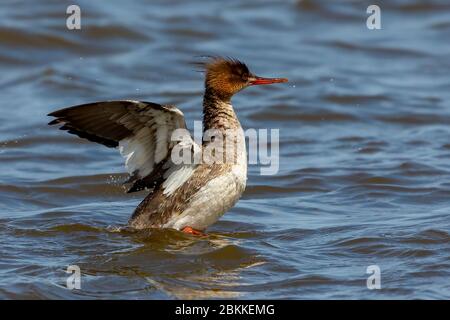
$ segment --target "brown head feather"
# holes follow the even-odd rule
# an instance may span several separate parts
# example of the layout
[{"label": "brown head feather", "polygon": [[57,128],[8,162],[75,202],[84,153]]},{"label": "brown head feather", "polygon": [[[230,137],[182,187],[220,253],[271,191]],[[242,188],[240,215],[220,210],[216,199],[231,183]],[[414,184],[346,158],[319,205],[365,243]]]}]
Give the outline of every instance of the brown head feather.
[{"label": "brown head feather", "polygon": [[233,95],[247,86],[249,77],[252,76],[247,66],[242,62],[238,60],[230,58],[212,57],[210,61],[205,64],[206,77],[205,78],[205,87],[214,91],[216,94],[225,99],[230,99],[232,95]]}]

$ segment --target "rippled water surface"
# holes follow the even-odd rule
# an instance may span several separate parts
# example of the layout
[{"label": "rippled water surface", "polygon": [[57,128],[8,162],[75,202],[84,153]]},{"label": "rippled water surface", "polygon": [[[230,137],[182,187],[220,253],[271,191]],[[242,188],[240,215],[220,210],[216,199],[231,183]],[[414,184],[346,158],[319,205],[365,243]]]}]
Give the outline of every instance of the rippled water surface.
[{"label": "rippled water surface", "polygon": [[[77,1],[82,11],[82,31],[68,31],[65,24],[67,3],[63,1],[6,1],[0,2],[0,298],[106,298],[147,299],[206,298],[371,299],[450,298],[450,3],[446,1],[395,0],[382,2],[382,30],[367,30],[366,23],[368,1],[143,1]],[[244,128],[280,128],[280,169],[277,175],[261,176],[257,165],[250,166],[247,190],[239,203],[208,231],[208,238],[197,238],[169,230],[145,232],[118,232],[146,192],[128,195],[121,184],[126,177],[121,158],[116,151],[80,139],[48,126],[46,114],[58,108],[92,101],[118,99],[137,99],[178,105],[186,115],[188,127],[201,118],[202,75],[191,65],[198,55],[217,54],[239,57],[258,75],[289,77],[290,84],[247,89],[232,100]],[[82,273],[82,290],[66,290],[67,265],[79,265]],[[377,264],[381,270],[381,290],[366,289],[366,267]]]}]

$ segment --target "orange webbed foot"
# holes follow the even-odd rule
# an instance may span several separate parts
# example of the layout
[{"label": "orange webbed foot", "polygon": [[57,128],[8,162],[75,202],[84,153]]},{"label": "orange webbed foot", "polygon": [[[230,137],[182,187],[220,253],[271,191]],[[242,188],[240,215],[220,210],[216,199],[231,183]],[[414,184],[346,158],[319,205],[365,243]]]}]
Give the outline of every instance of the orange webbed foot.
[{"label": "orange webbed foot", "polygon": [[198,230],[193,229],[192,227],[187,226],[185,227],[181,230],[181,231],[185,233],[191,234],[197,236],[206,236],[206,234]]}]

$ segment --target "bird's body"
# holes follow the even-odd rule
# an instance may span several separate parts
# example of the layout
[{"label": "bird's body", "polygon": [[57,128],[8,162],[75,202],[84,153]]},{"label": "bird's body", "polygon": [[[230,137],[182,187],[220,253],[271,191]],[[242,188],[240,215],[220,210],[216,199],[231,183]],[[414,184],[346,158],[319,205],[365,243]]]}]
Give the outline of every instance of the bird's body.
[{"label": "bird's body", "polygon": [[87,104],[59,110],[49,114],[57,118],[49,124],[63,123],[62,129],[86,139],[103,144],[109,147],[118,147],[120,152],[125,159],[126,166],[131,176],[128,182],[132,183],[129,193],[150,188],[150,192],[135,210],[128,223],[129,227],[137,229],[154,228],[172,228],[195,234],[199,234],[216,221],[237,202],[245,189],[247,177],[247,162],[245,140],[242,128],[231,104],[231,96],[248,85],[274,83],[288,80],[261,78],[252,75],[244,64],[238,61],[216,58],[206,66],[205,92],[203,106],[203,125],[204,135],[202,145],[197,145],[187,131],[183,113],[174,106],[135,101],[110,101]]},{"label": "bird's body", "polygon": [[[151,227],[182,229],[187,226],[191,227],[196,230],[203,230],[215,222],[229,209],[236,203],[245,189],[247,177],[247,160],[244,133],[230,103],[219,108],[226,108],[228,112],[226,116],[215,117],[216,122],[212,124],[212,130],[216,130],[226,138],[231,136],[233,145],[231,152],[236,153],[232,161],[220,163],[209,163],[205,161],[193,166],[185,166],[168,174],[166,179],[161,181],[155,188],[141,203],[136,209],[129,222],[130,227],[141,229],[149,227],[149,222]],[[207,148],[210,142],[204,142],[202,147]],[[211,128],[205,125],[205,131]]]}]

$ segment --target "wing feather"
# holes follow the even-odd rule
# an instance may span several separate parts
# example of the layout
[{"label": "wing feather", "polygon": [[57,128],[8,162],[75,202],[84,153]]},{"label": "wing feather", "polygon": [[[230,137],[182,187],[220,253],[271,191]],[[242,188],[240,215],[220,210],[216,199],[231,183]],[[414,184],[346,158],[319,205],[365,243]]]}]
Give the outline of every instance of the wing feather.
[{"label": "wing feather", "polygon": [[[172,168],[173,164],[170,160],[170,153],[176,142],[171,142],[171,135],[175,129],[186,129],[184,114],[174,106],[157,104],[149,102],[131,101],[108,101],[85,104],[58,110],[48,115],[56,118],[48,125],[61,124],[60,130],[66,130],[70,133],[94,142],[100,143],[108,147],[117,147],[124,158],[126,167],[131,176],[129,182],[134,183],[129,192],[137,191],[147,187],[152,187],[156,178],[163,181],[168,178],[163,175],[164,171],[184,173],[175,181],[169,181],[166,185],[172,189],[188,176],[189,168]],[[156,168],[163,171],[162,174],[153,172]]]}]

